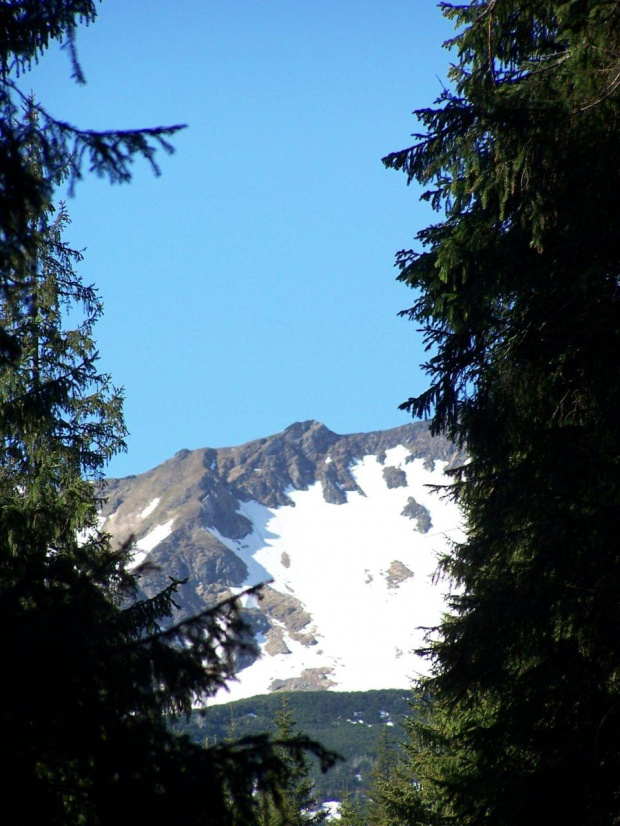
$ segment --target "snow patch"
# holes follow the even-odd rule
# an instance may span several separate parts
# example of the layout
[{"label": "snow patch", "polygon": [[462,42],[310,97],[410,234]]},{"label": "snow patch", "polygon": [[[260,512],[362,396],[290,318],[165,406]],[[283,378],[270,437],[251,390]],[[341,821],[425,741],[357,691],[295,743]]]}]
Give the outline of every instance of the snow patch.
[{"label": "snow patch", "polygon": [[[269,692],[272,681],[298,677],[304,669],[328,668],[338,691],[409,687],[412,679],[427,672],[428,663],[414,653],[425,644],[425,628],[437,624],[445,607],[444,592],[449,584],[434,582],[438,556],[445,550],[449,539],[461,538],[461,517],[457,506],[427,486],[450,484],[443,472],[447,462],[435,461],[432,471],[424,467],[424,459],[413,459],[405,445],[386,450],[385,465],[403,469],[408,485],[388,489],[382,476],[383,466],[374,455],[366,456],[350,468],[355,481],[365,495],[349,490],[346,503],[335,505],[325,502],[320,481],[305,490],[288,489],[285,493],[294,504],[271,509],[254,501],[240,503],[238,512],[250,520],[254,530],[240,540],[233,540],[210,528],[214,535],[245,562],[249,572],[244,587],[273,580],[271,587],[284,594],[294,594],[311,616],[320,645],[309,647],[292,639],[283,628],[284,640],[291,654],[267,655],[239,673],[239,681],[230,685],[230,693],[221,692],[211,702],[220,703]],[[413,531],[410,522],[400,515],[410,496],[430,511],[434,528],[428,535]],[[382,574],[397,558],[415,574],[396,589],[389,589]]]},{"label": "snow patch", "polygon": [[406,464],[411,454],[409,450],[404,445],[399,445],[390,449],[385,452],[385,460],[384,465],[387,467],[396,467],[401,469],[405,469]]},{"label": "snow patch", "polygon": [[340,808],[341,810],[341,803],[338,801],[327,801],[323,803],[321,808],[327,811],[327,822],[334,820],[341,820]]},{"label": "snow patch", "polygon": [[149,553],[159,544],[169,536],[172,531],[172,526],[175,518],[172,518],[166,523],[157,526],[144,537],[136,542],[135,546],[136,550],[128,567],[130,570],[141,564]]},{"label": "snow patch", "polygon": [[160,497],[155,497],[150,503],[139,515],[139,518],[144,519],[148,517],[155,509],[158,505],[160,501]]},{"label": "snow patch", "polygon": [[77,542],[80,547],[84,545],[88,542],[96,538],[101,530],[106,520],[99,512],[96,518],[96,526],[86,528],[77,532]]}]

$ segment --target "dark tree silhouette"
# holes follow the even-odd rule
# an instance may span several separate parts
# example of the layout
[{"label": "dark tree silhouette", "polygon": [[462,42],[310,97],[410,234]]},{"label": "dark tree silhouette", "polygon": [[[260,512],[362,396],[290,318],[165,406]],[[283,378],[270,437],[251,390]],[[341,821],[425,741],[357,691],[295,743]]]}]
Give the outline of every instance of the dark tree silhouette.
[{"label": "dark tree silhouette", "polygon": [[[74,269],[81,256],[62,240],[68,218],[64,206],[52,207],[53,189],[63,176],[79,177],[83,162],[114,180],[128,180],[131,157],[140,153],[152,162],[155,143],[168,148],[165,138],[176,128],[102,133],[82,131],[50,117],[40,105],[23,97],[16,80],[55,38],[68,45],[78,81],[81,75],[74,50],[75,23],[94,19],[94,2],[0,2],[0,302],[4,355],[0,362],[0,613],[3,677],[0,687],[1,812],[10,823],[109,824],[129,815],[151,823],[172,824],[181,814],[195,824],[256,824],[256,794],[277,794],[290,778],[290,764],[267,735],[204,748],[171,731],[169,717],[185,713],[232,678],[237,657],[252,644],[236,599],[228,600],[188,620],[174,623],[175,595],[182,583],[175,581],[152,599],[137,601],[137,577],[127,569],[132,547],[113,548],[98,527],[99,484],[106,461],[125,445],[121,394],[97,368],[97,354],[91,332],[102,308],[96,290],[83,284]],[[318,746],[300,737],[288,743],[288,754],[297,760],[309,749],[328,767],[333,757]]]},{"label": "dark tree silhouette", "polygon": [[467,517],[467,539],[443,558],[442,569],[456,585],[450,613],[427,651],[433,674],[420,685],[421,701],[433,705],[414,723],[410,770],[420,783],[417,800],[427,813],[417,822],[475,824],[611,824],[617,821],[620,798],[620,611],[617,595],[620,579],[617,527],[620,515],[620,360],[620,253],[618,179],[620,164],[620,5],[615,1],[472,0],[462,5],[442,4],[443,12],[457,22],[451,83],[434,106],[416,113],[423,128],[413,146],[383,159],[426,187],[426,198],[444,217],[418,234],[421,250],[399,252],[400,279],[418,292],[415,303],[405,314],[423,328],[429,348],[429,390],[403,405],[417,416],[430,416],[432,429],[467,447],[471,462],[456,472],[453,494]]}]

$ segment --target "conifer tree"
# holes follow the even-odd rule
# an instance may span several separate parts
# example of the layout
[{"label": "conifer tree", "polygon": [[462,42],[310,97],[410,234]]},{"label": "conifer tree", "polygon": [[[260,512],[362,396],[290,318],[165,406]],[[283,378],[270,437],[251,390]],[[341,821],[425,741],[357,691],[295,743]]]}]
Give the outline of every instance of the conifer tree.
[{"label": "conifer tree", "polygon": [[275,715],[275,732],[280,756],[288,766],[288,778],[285,784],[277,790],[277,794],[264,794],[259,797],[260,819],[260,826],[318,826],[327,820],[328,813],[322,809],[314,795],[314,787],[309,775],[309,762],[304,754],[293,755],[287,752],[288,744],[298,738],[294,716],[288,707],[287,699],[283,698],[281,707]]},{"label": "conifer tree", "polygon": [[420,686],[420,699],[433,704],[412,727],[411,768],[419,783],[420,822],[514,826],[525,823],[616,824],[620,805],[620,610],[617,595],[620,579],[617,527],[620,510],[620,363],[617,356],[620,333],[620,202],[617,197],[620,153],[620,5],[607,0],[472,0],[462,5],[441,4],[458,28],[451,82],[434,107],[416,113],[423,129],[414,145],[383,160],[426,187],[425,196],[444,218],[418,234],[421,250],[399,252],[400,279],[419,292],[406,314],[424,329],[430,350],[428,390],[404,405],[418,416],[431,416],[432,429],[467,447],[471,462],[456,472],[452,493],[465,512],[468,536],[442,560],[442,569],[455,585],[450,612],[427,650],[433,672]]},{"label": "conifer tree", "polygon": [[[202,749],[169,729],[166,718],[184,713],[223,686],[233,676],[236,659],[248,646],[249,636],[234,598],[188,620],[174,625],[176,582],[150,600],[136,601],[137,579],[126,568],[131,548],[114,549],[97,524],[98,487],[105,461],[123,446],[122,395],[98,369],[92,332],[102,306],[94,289],[83,284],[74,268],[80,257],[61,237],[69,217],[64,208],[30,216],[31,253],[21,259],[20,290],[0,303],[5,330],[18,345],[14,359],[0,363],[0,624],[3,629],[2,659],[5,678],[0,687],[1,812],[11,823],[106,824],[115,821],[128,806],[148,822],[168,824],[177,817],[180,805],[191,823],[256,825],[255,793],[275,795],[292,773],[288,763],[266,735]],[[300,759],[304,749],[313,749],[326,766],[330,759],[326,752],[307,742],[289,742],[290,760]],[[36,174],[45,175],[44,157],[34,141],[29,148],[29,163]]]},{"label": "conifer tree", "polygon": [[366,826],[415,826],[418,821],[418,789],[410,770],[409,763],[404,752],[405,744],[397,746],[389,737],[388,729],[385,729],[379,742],[376,761],[373,771],[368,795],[369,799],[366,809]]},{"label": "conifer tree", "polygon": [[368,826],[364,813],[364,808],[360,800],[355,798],[351,794],[347,794],[343,799],[340,806],[338,822],[339,826]]}]

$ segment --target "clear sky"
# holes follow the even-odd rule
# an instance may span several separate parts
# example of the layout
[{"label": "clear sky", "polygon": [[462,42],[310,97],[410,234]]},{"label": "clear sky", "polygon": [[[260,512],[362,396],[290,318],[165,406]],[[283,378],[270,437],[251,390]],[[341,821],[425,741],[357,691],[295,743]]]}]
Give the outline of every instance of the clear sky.
[{"label": "clear sky", "polygon": [[413,292],[395,281],[394,252],[413,246],[416,232],[435,219],[403,175],[383,169],[381,156],[411,144],[416,125],[411,110],[430,105],[442,90],[451,56],[441,44],[453,31],[431,0],[103,0],[96,24],[81,29],[76,42],[88,85],[74,84],[66,55],[49,52],[22,85],[56,116],[87,128],[126,128],[186,123],[188,127],[174,138],[175,155],[159,157],[163,176],[155,178],[144,163],[136,163],[132,184],[114,187],[91,176],[80,183],[68,206],[73,222],[65,238],[86,255],[79,274],[100,289],[106,311],[96,330],[102,365],[125,390],[129,451],[111,462],[110,476],[144,472],[183,448],[233,445],[277,432],[296,420],[319,419],[339,434],[388,428],[410,421],[397,404],[425,387],[422,341],[413,324],[396,316],[413,301]]}]

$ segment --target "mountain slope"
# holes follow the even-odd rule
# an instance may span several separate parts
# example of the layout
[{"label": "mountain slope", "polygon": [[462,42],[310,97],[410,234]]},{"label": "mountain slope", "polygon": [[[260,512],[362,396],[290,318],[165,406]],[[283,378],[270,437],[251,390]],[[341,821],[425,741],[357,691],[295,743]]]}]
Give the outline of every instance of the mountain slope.
[{"label": "mountain slope", "polygon": [[449,442],[431,436],[422,422],[382,432],[341,436],[314,421],[294,424],[280,434],[237,447],[184,451],[143,475],[108,481],[102,526],[120,542],[133,534],[143,589],[148,595],[167,584],[169,575],[188,580],[183,592],[183,611],[189,613],[199,611],[219,598],[259,582],[267,582],[261,601],[246,598],[246,608],[264,656],[241,671],[230,695],[218,696],[217,702],[282,689],[336,688],[344,691],[406,686],[422,665],[413,652],[424,642],[419,626],[435,624],[442,609],[442,587],[431,583],[438,555],[459,532],[459,511],[427,485],[445,485],[445,469],[463,460]]}]

